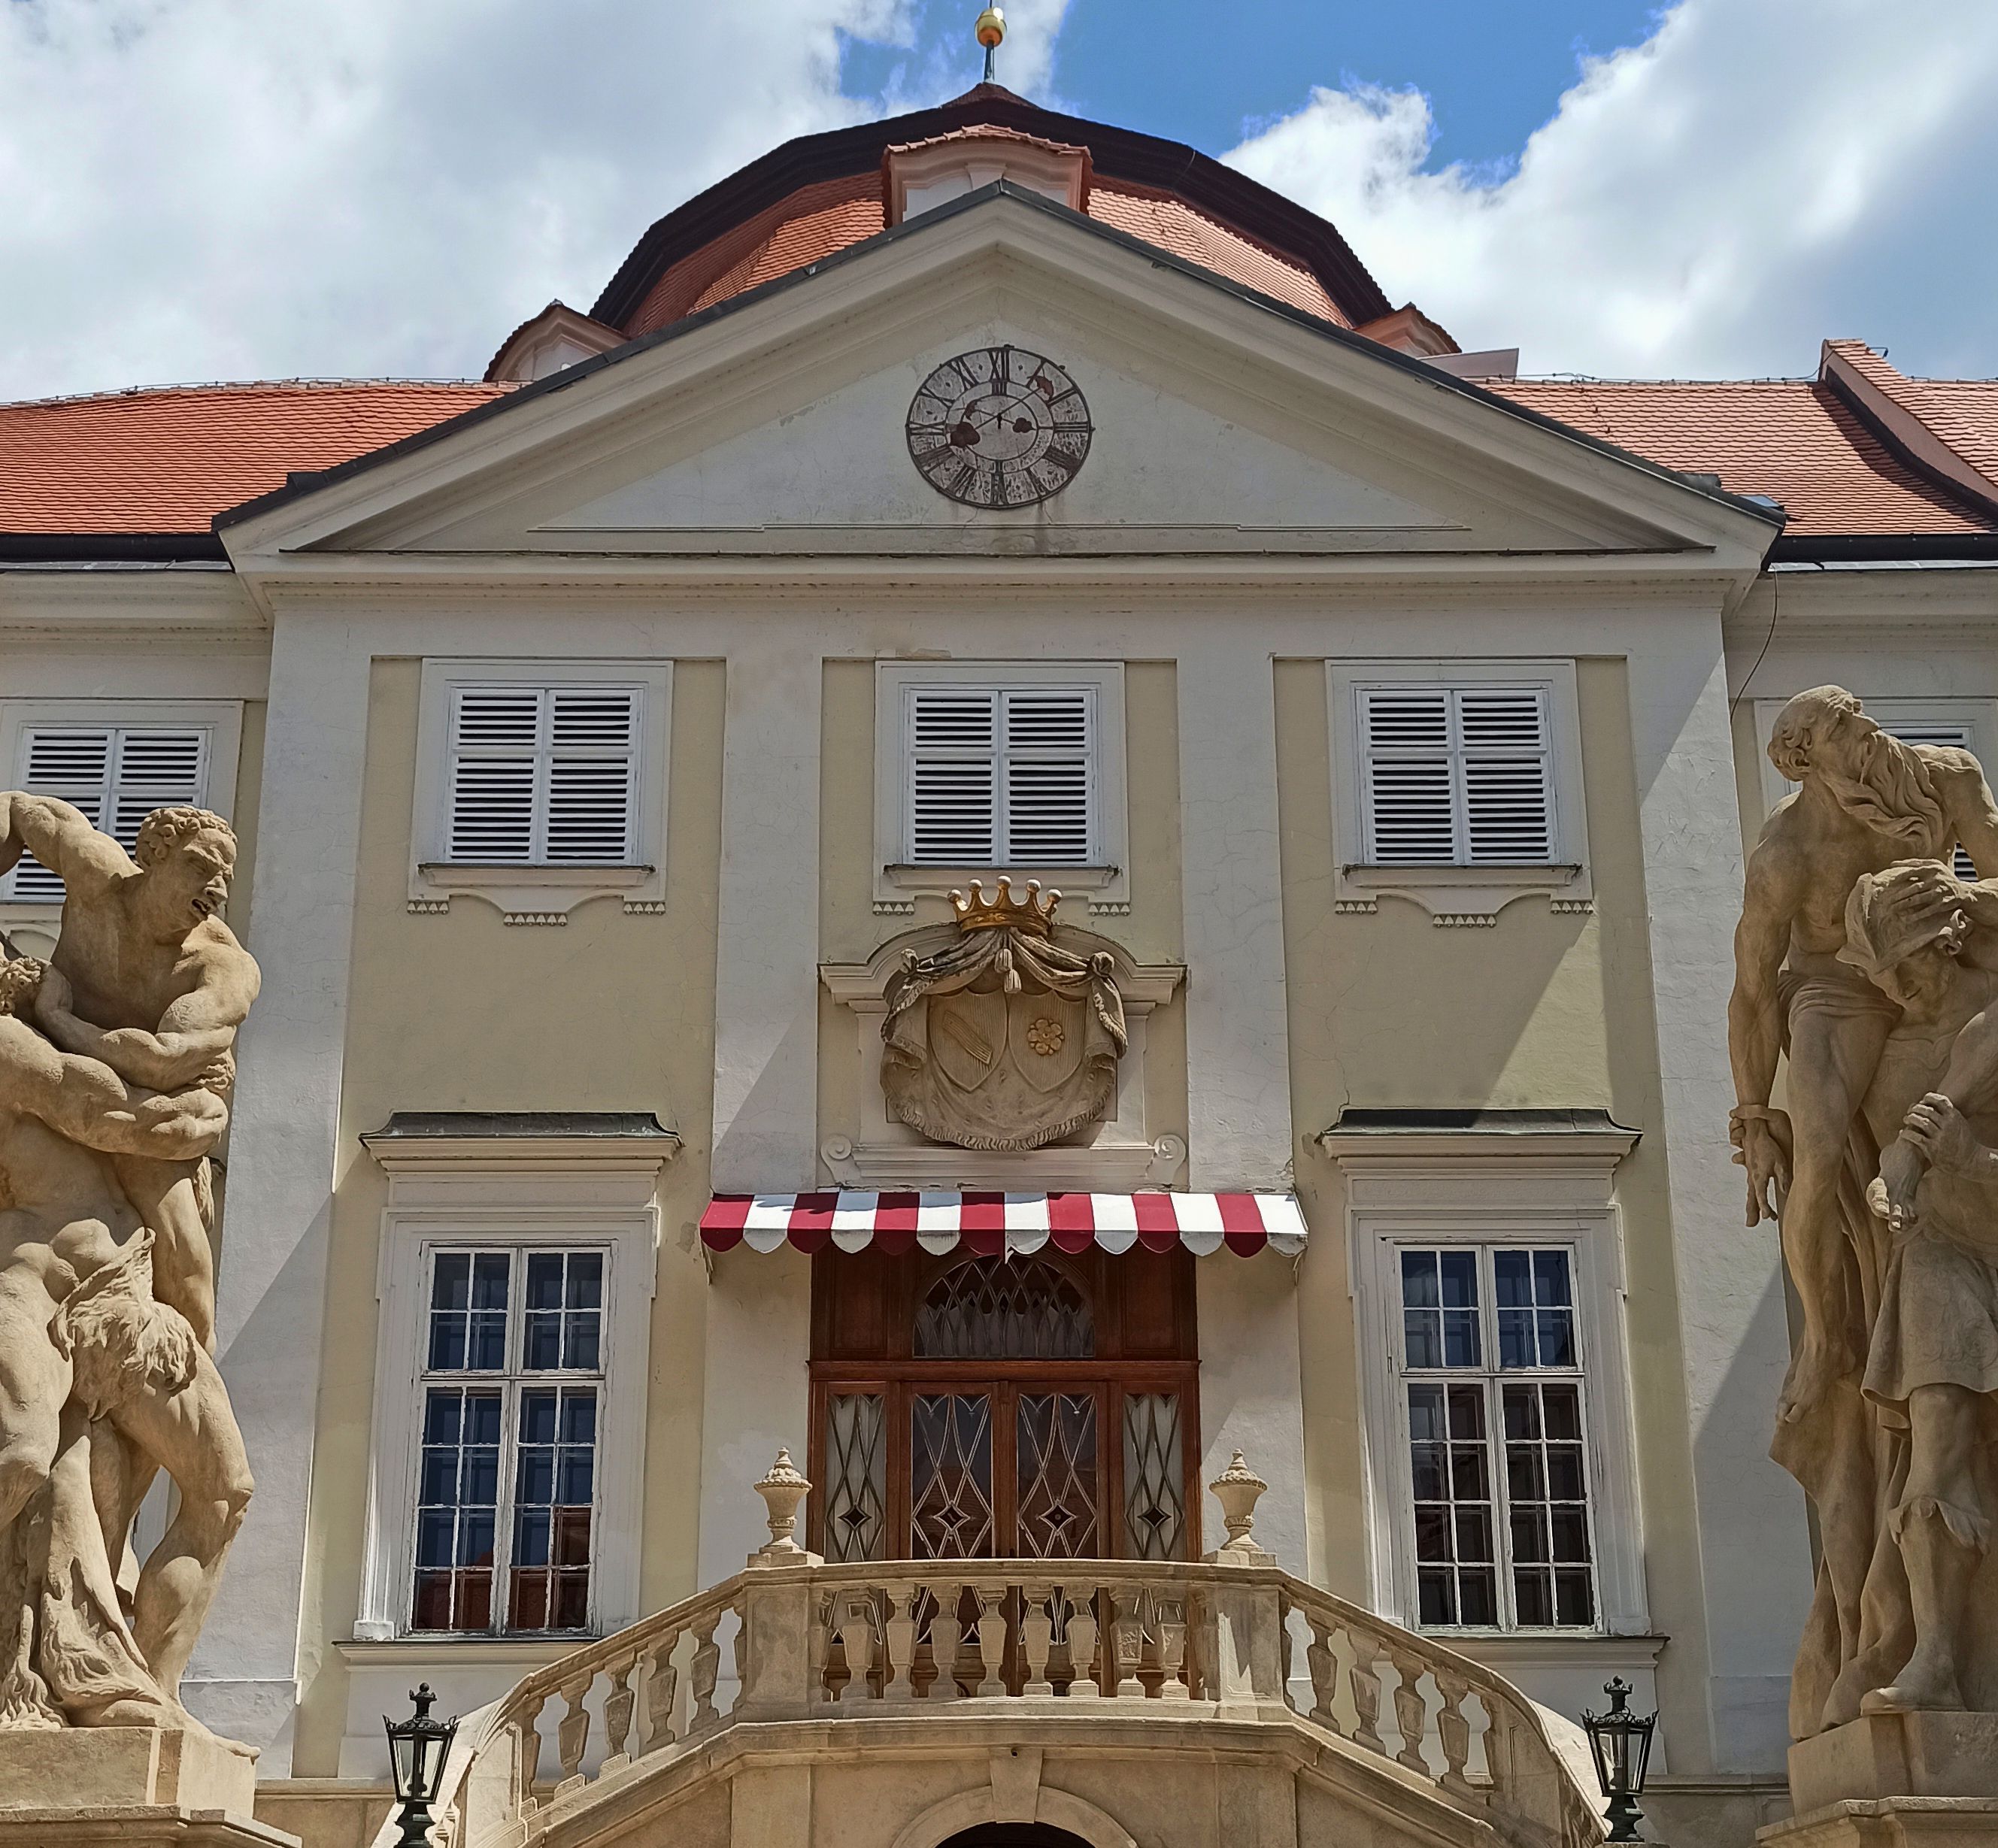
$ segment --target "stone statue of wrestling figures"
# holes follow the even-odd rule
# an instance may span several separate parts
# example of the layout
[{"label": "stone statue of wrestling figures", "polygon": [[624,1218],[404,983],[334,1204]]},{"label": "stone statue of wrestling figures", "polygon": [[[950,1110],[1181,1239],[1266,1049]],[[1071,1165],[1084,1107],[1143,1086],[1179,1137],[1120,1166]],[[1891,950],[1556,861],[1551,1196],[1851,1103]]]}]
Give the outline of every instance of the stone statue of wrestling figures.
[{"label": "stone statue of wrestling figures", "polygon": [[[1792,1681],[1792,1734],[1802,1741],[1872,1714],[1998,1712],[1998,812],[1976,760],[1965,751],[1893,739],[1843,689],[1823,687],[1790,700],[1775,724],[1769,754],[1799,790],[1778,806],[1749,858],[1730,1028],[1737,1099],[1732,1135],[1749,1179],[1748,1220],[1777,1216],[1801,1324],[1772,1453],[1805,1487],[1819,1514],[1820,1562],[1813,1605]],[[1789,1055],[1783,1109],[1770,1101],[1779,1051]],[[1966,883],[1951,868],[1960,845],[1981,877]]]},{"label": "stone statue of wrestling figures", "polygon": [[[237,1033],[259,990],[258,969],[221,919],[237,856],[233,832],[220,817],[195,807],[161,808],[143,821],[131,855],[67,803],[19,793],[0,795],[0,871],[29,852],[65,882],[60,936],[47,962],[16,956],[0,965],[0,1727],[198,1727],[181,1705],[178,1689],[253,1489],[241,1439],[214,1361],[212,1152],[227,1125]],[[143,1561],[130,1556],[135,1515],[161,1472],[175,1488],[171,1525]]]}]

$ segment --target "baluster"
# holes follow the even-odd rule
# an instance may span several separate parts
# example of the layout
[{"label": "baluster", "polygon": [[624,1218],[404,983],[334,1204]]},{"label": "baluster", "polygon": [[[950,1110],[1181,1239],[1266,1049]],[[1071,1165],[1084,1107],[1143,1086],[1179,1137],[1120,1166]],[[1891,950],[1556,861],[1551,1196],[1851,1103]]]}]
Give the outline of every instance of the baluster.
[{"label": "baluster", "polygon": [[839,1614],[838,1632],[845,1655],[849,1678],[840,1695],[842,1704],[859,1702],[870,1697],[874,1639],[874,1613],[871,1595],[863,1591],[849,1594]]},{"label": "baluster", "polygon": [[1101,1696],[1096,1662],[1098,1626],[1094,1605],[1097,1588],[1093,1583],[1070,1587],[1073,1600],[1066,1625],[1071,1672],[1067,1692],[1069,1698],[1095,1699]]},{"label": "baluster", "polygon": [[1412,1770],[1429,1776],[1430,1769],[1423,1748],[1426,1729],[1426,1704],[1416,1687],[1423,1670],[1420,1659],[1393,1652],[1389,1658],[1401,1677],[1393,1697],[1402,1746],[1395,1760]]},{"label": "baluster", "polygon": [[1021,1622],[1021,1640],[1026,1671],[1021,1691],[1023,1698],[1052,1697],[1055,1690],[1047,1674],[1054,1625],[1049,1604],[1055,1592],[1050,1584],[1028,1583],[1024,1587]]},{"label": "baluster", "polygon": [[1331,1645],[1332,1633],[1329,1627],[1315,1618],[1307,1617],[1312,1639],[1306,1651],[1307,1664],[1312,1690],[1313,1701],[1310,1718],[1337,1734],[1340,1729],[1333,1708],[1336,1697],[1336,1657]]},{"label": "baluster", "polygon": [[649,1652],[645,1687],[646,1729],[644,1748],[647,1753],[659,1751],[674,1739],[676,1711],[679,1675],[672,1658],[685,1632],[676,1628],[668,1631]]},{"label": "baluster", "polygon": [[1459,1678],[1440,1673],[1436,1677],[1441,1701],[1436,1722],[1441,1747],[1447,1763],[1440,1781],[1445,1788],[1459,1798],[1472,1798],[1477,1794],[1465,1773],[1470,1752],[1471,1728],[1463,1703],[1471,1692],[1470,1686]]},{"label": "baluster", "polygon": [[594,1670],[586,1670],[580,1678],[562,1684],[559,1690],[566,1704],[566,1711],[558,1724],[557,1738],[558,1758],[564,1784],[579,1777],[588,1740],[591,1719],[585,1703],[594,1677]]},{"label": "baluster", "polygon": [[731,1656],[734,1670],[734,1693],[731,1697],[731,1712],[741,1702],[746,1681],[746,1656],[750,1639],[745,1604],[739,1603],[730,1606],[724,1615],[731,1612],[737,1617],[737,1627],[731,1641]]},{"label": "baluster", "polygon": [[1007,1619],[1004,1614],[1005,1589],[973,1588],[979,1606],[977,1628],[979,1649],[983,1673],[975,1693],[978,1698],[999,1698],[1008,1693],[1001,1674],[1004,1653]]},{"label": "baluster", "polygon": [[1161,1700],[1176,1701],[1190,1699],[1191,1692],[1182,1673],[1188,1632],[1184,1603],[1161,1601],[1155,1607],[1158,1660],[1163,1675],[1158,1695]]},{"label": "baluster", "polygon": [[605,1700],[603,1712],[607,1755],[605,1770],[617,1768],[630,1761],[630,1745],[636,1696],[631,1681],[640,1660],[635,1652],[619,1660],[612,1666],[610,1685]]},{"label": "baluster", "polygon": [[538,1720],[545,1704],[545,1696],[537,1695],[524,1701],[515,1722],[517,1731],[517,1785],[514,1805],[517,1814],[524,1816],[532,1812],[536,1803],[535,1792],[541,1744]]},{"label": "baluster", "polygon": [[934,1674],[926,1695],[930,1701],[951,1701],[961,1698],[956,1674],[963,1629],[959,1612],[961,1587],[952,1584],[929,1587],[937,1607],[929,1624]]},{"label": "baluster", "polygon": [[1360,1632],[1350,1632],[1354,1655],[1348,1675],[1357,1721],[1353,1743],[1375,1753],[1384,1754],[1384,1742],[1378,1729],[1381,1685],[1376,1667],[1381,1654],[1376,1639]]},{"label": "baluster", "polygon": [[1139,1591],[1135,1588],[1112,1589],[1112,1638],[1115,1679],[1114,1698],[1142,1698],[1145,1690],[1137,1672],[1142,1660],[1143,1635]]},{"label": "baluster", "polygon": [[720,1671],[721,1648],[716,1636],[723,1612],[718,1608],[700,1618],[693,1627],[696,1646],[690,1663],[690,1683],[694,1703],[689,1730],[690,1736],[698,1735],[719,1722],[714,1698]]},{"label": "baluster", "polygon": [[832,1608],[831,1598],[814,1594],[811,1598],[807,1642],[807,1698],[813,1703],[829,1702],[834,1698],[829,1685]]},{"label": "baluster", "polygon": [[913,1667],[916,1625],[914,1611],[918,1591],[914,1584],[897,1580],[885,1586],[889,1614],[885,1625],[887,1653],[883,1677],[883,1698],[887,1701],[904,1704],[914,1699]]}]

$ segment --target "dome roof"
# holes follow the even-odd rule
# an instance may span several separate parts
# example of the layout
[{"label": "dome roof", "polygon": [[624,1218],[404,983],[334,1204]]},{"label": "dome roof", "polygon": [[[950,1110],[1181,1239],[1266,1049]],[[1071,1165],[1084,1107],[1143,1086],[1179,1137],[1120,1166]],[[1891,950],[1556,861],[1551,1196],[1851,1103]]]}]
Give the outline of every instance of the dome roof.
[{"label": "dome roof", "polygon": [[1009,140],[1026,155],[1082,154],[1080,209],[1100,221],[1333,323],[1359,330],[1391,315],[1392,306],[1334,226],[1270,190],[1185,145],[1048,111],[995,85],[983,85],[938,108],[790,141],[662,218],[645,233],[592,308],[592,318],[634,338],[812,263],[887,230],[898,207],[890,158],[922,152],[933,162],[940,145],[958,140],[1001,148]]}]

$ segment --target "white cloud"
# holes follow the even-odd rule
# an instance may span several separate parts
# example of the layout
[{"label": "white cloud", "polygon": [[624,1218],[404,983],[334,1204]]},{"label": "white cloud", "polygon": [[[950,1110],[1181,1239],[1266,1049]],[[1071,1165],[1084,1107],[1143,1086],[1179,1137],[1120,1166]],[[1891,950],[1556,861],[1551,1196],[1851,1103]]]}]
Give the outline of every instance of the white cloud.
[{"label": "white cloud", "polygon": [[1906,370],[1941,374],[1998,372],[1998,228],[1990,188],[1998,157],[1998,9],[1988,0],[1682,0],[1646,44],[1589,63],[1551,119],[1530,138],[1516,173],[1495,184],[1461,167],[1422,171],[1433,126],[1427,100],[1416,92],[1316,89],[1306,108],[1254,135],[1226,158],[1334,221],[1395,302],[1412,298],[1470,347],[1519,344],[1526,369],[1633,375],[1733,376],[1811,371],[1823,337],[1855,335],[1889,347]]},{"label": "white cloud", "polygon": [[856,119],[867,110],[838,92],[838,32],[906,41],[912,32],[909,0],[739,0],[700,6],[630,0],[3,0],[0,28],[0,399],[171,380],[309,375],[476,375],[508,329],[556,295],[586,308],[646,225],[674,204],[788,137]]}]

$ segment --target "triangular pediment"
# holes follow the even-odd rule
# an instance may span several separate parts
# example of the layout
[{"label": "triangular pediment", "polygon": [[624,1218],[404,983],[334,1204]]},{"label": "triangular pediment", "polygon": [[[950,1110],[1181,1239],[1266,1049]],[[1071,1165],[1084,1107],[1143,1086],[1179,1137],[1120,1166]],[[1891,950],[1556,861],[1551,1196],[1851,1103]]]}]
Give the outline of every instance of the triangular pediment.
[{"label": "triangular pediment", "polygon": [[[1002,186],[939,211],[821,267],[528,388],[502,405],[258,508],[224,529],[245,567],[303,554],[935,556],[1474,554],[1496,557],[1698,551],[1759,555],[1761,524],[1737,506],[1520,413],[1420,366]],[[992,462],[988,436],[1016,451]]]}]

